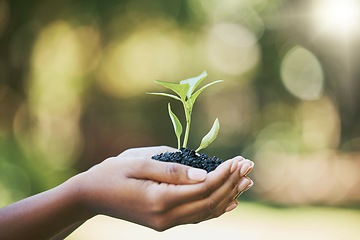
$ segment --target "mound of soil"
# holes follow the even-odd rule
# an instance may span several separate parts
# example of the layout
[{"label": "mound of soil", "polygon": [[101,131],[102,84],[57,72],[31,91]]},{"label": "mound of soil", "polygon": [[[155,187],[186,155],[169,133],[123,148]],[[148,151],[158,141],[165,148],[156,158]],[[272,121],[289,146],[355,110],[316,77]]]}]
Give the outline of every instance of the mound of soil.
[{"label": "mound of soil", "polygon": [[174,152],[168,152],[162,153],[158,155],[152,156],[152,160],[153,159],[165,162],[173,162],[178,163],[189,166],[206,170],[208,172],[215,170],[217,166],[224,162],[223,160],[215,156],[207,156],[206,154],[202,153],[196,153],[194,150],[185,148],[181,148],[180,151]]}]

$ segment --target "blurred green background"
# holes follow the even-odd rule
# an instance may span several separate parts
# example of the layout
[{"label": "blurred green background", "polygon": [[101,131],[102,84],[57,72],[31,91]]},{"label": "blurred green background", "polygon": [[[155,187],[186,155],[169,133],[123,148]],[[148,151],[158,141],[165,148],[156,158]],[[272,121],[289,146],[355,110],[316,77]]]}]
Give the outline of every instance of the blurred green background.
[{"label": "blurred green background", "polygon": [[[198,75],[205,70],[209,73],[205,82],[221,79],[225,81],[204,92],[195,104],[189,146],[196,148],[216,117],[220,119],[221,129],[217,140],[203,152],[226,159],[240,154],[252,160],[257,164],[252,176],[256,185],[240,199],[246,206],[232,214],[232,222],[249,216],[253,228],[266,233],[265,239],[288,239],[287,235],[279,235],[279,228],[266,226],[264,219],[280,224],[287,224],[293,237],[304,239],[297,234],[313,219],[306,239],[311,239],[312,230],[330,234],[325,238],[315,234],[316,239],[338,239],[334,231],[339,230],[343,239],[355,239],[360,233],[356,226],[360,225],[360,93],[359,69],[360,29],[360,2],[355,0],[221,0],[121,0],[113,1],[83,0],[43,1],[0,0],[0,207],[55,186],[71,176],[129,148],[156,145],[176,146],[176,139],[167,112],[168,99],[144,94],[148,92],[165,90],[154,84],[154,80],[175,82]],[[172,102],[173,110],[181,116],[181,106]],[[239,238],[246,230],[234,230]],[[253,235],[247,235],[247,239],[264,239]]]}]

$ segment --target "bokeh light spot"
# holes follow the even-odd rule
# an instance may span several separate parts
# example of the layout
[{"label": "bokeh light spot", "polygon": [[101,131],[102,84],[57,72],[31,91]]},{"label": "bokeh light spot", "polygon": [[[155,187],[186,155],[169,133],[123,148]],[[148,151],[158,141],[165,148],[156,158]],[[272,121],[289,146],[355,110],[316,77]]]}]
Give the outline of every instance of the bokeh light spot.
[{"label": "bokeh light spot", "polygon": [[213,25],[209,31],[206,46],[208,60],[212,68],[213,68],[226,74],[233,75],[238,75],[243,74],[257,65],[260,53],[257,43],[257,38],[248,30],[242,26],[231,22],[223,22]]},{"label": "bokeh light spot", "polygon": [[[27,152],[36,153],[46,164],[50,169],[61,169],[69,167],[79,152],[81,144],[81,136],[79,126],[79,121],[81,110],[81,105],[80,100],[85,86],[84,75],[88,70],[89,61],[86,54],[82,54],[85,47],[90,53],[94,46],[93,39],[84,42],[82,37],[87,36],[87,31],[80,27],[76,28],[66,21],[56,21],[47,25],[41,32],[35,43],[32,55],[32,62],[30,78],[28,89],[29,103],[29,110],[34,119],[33,125],[31,131],[25,132],[20,132],[21,126],[17,124],[15,129],[19,139],[26,139],[20,141],[25,149],[32,149]],[[21,117],[21,113],[17,119],[17,123],[21,123]],[[21,135],[26,133],[27,137]]]},{"label": "bokeh light spot", "polygon": [[323,92],[323,88],[324,80],[323,71],[319,61],[311,52],[304,48],[299,46],[296,46],[287,53],[284,58],[281,65],[281,75],[283,83],[290,93],[299,98],[303,100],[314,100],[320,98]]},{"label": "bokeh light spot", "polygon": [[337,148],[340,141],[340,117],[332,101],[328,97],[324,97],[316,101],[308,102],[303,102],[299,107],[297,112],[300,117],[302,124],[302,136],[305,147],[313,151],[317,150],[329,148]]},{"label": "bokeh light spot", "polygon": [[129,97],[140,94],[143,94],[154,86],[154,81],[159,79],[171,81],[174,77],[181,65],[181,52],[182,46],[181,42],[176,36],[171,33],[166,34],[159,29],[155,28],[150,28],[133,34],[124,41],[116,41],[108,47],[101,64],[100,74],[98,83],[108,94],[118,97]]}]

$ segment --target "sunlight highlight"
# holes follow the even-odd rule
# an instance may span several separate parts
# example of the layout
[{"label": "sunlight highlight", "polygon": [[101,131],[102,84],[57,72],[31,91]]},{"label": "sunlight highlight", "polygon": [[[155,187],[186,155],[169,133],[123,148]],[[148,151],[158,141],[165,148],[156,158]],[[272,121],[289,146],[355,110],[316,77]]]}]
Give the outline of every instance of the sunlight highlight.
[{"label": "sunlight highlight", "polygon": [[314,9],[314,15],[318,30],[328,32],[335,36],[340,33],[343,36],[347,36],[351,35],[358,30],[358,25],[360,18],[360,5],[358,1],[352,0],[345,0],[341,1],[337,0],[333,0],[329,1],[318,1]]}]

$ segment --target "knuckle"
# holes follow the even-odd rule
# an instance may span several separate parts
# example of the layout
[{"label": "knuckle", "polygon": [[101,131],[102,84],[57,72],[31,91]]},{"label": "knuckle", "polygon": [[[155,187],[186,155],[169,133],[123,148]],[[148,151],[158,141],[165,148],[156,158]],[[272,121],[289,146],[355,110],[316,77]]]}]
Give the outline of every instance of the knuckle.
[{"label": "knuckle", "polygon": [[207,203],[207,207],[206,208],[208,213],[212,213],[214,210],[217,204],[215,201],[216,200],[210,199],[209,199]]},{"label": "knuckle", "polygon": [[227,201],[230,203],[234,201],[234,195],[233,194],[229,194],[231,195],[227,196]]},{"label": "knuckle", "polygon": [[239,181],[237,178],[236,179],[232,179],[231,184],[231,189],[233,189],[237,188]]},{"label": "knuckle", "polygon": [[169,209],[169,205],[168,202],[169,202],[166,197],[166,193],[165,195],[160,193],[161,194],[151,194],[148,198],[148,202],[150,207],[150,211],[155,215],[159,215],[163,214]]},{"label": "knuckle", "polygon": [[151,207],[152,212],[155,213],[159,213],[163,211],[164,209],[164,205],[159,196],[159,195],[152,194],[149,198],[149,204]]},{"label": "knuckle", "polygon": [[152,206],[152,212],[157,214],[161,214],[161,213],[165,212],[165,211],[167,208],[165,204],[162,202],[159,201],[155,202]]},{"label": "knuckle", "polygon": [[202,198],[205,199],[210,197],[213,191],[212,191],[211,187],[205,184],[204,185],[202,189]]},{"label": "knuckle", "polygon": [[170,228],[169,221],[163,217],[161,216],[157,216],[159,217],[155,217],[152,221],[152,223],[151,228],[159,232],[162,232]]},{"label": "knuckle", "polygon": [[133,159],[131,160],[133,164],[134,166],[135,164],[136,168],[141,169],[147,169],[149,166],[149,161],[145,161],[142,159]]},{"label": "knuckle", "polygon": [[130,153],[134,152],[134,148],[130,148],[126,150],[119,154],[118,156],[132,154]]},{"label": "knuckle", "polygon": [[175,181],[180,179],[180,171],[179,166],[178,166],[175,164],[168,164],[166,168],[166,172],[168,176],[169,176],[171,180]]},{"label": "knuckle", "polygon": [[213,218],[217,218],[224,214],[225,212],[225,210],[223,210],[219,211],[221,210],[214,212],[213,216],[211,217]]}]

